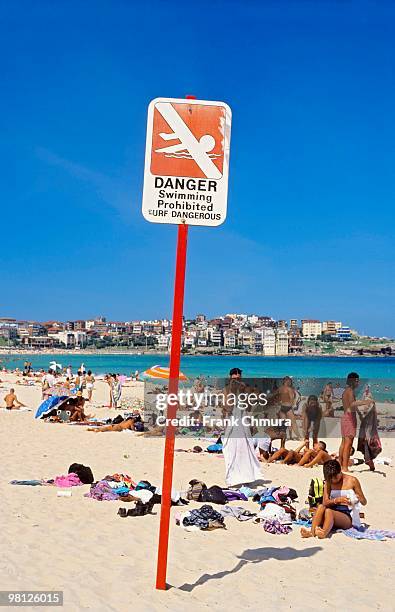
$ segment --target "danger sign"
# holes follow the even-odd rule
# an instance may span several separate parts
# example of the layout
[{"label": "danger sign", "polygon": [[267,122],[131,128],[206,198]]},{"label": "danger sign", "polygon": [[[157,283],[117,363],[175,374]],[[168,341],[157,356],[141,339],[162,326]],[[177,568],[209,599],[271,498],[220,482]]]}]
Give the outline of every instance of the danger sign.
[{"label": "danger sign", "polygon": [[149,104],[148,117],[142,214],[149,222],[211,226],[220,225],[226,219],[231,116],[231,110],[225,103],[199,100],[157,98]]}]

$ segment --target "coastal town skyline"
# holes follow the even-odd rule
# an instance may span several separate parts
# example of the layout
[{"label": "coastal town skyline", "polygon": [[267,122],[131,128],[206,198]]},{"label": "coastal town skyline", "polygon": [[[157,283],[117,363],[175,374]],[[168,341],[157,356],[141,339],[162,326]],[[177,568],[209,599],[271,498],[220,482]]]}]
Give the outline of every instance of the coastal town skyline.
[{"label": "coastal town skyline", "polygon": [[[253,314],[229,313],[212,318],[201,312],[192,318],[183,317],[182,347],[184,351],[198,352],[242,352],[260,354],[268,356],[285,356],[290,354],[329,353],[343,352],[348,344],[353,344],[354,352],[384,352],[390,355],[395,349],[390,338],[374,336],[365,336],[339,320],[298,319],[294,318],[289,320],[281,319],[277,320],[270,316]],[[61,321],[52,319],[47,321],[18,320],[10,317],[0,317],[0,346],[19,349],[101,349],[115,346],[131,349],[142,347],[146,349],[169,352],[171,345],[172,322],[170,318],[154,319],[137,319],[125,321],[115,321],[102,316],[93,318]],[[373,342],[388,342],[387,346],[373,346]]]}]

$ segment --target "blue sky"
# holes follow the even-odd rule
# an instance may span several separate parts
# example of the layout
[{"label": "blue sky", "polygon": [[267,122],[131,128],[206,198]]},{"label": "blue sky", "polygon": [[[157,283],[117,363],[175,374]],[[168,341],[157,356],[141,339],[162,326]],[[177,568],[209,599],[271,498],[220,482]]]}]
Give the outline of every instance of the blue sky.
[{"label": "blue sky", "polygon": [[13,1],[0,4],[2,93],[0,99],[0,180],[2,236],[0,317],[75,319],[104,314],[111,319],[153,318],[171,315],[176,227],[146,223],[141,214],[141,201],[147,103],[156,96],[181,97],[189,93],[203,99],[225,100],[233,110],[228,219],[220,228],[190,228],[185,314],[189,317],[201,311],[211,315],[235,311],[296,318],[339,319],[365,333],[395,335],[394,301],[395,91],[395,5],[390,2],[270,2],[260,1],[138,2],[117,0],[77,2]]}]

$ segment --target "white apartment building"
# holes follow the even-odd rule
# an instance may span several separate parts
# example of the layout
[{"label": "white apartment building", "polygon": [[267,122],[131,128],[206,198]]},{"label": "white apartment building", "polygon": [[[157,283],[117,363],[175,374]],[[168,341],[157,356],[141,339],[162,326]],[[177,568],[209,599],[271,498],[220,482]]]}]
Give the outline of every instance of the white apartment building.
[{"label": "white apartment building", "polygon": [[304,338],[311,339],[315,339],[322,334],[322,323],[317,320],[302,320],[302,334]]},{"label": "white apartment building", "polygon": [[322,332],[323,334],[332,335],[336,335],[337,331],[342,327],[342,322],[338,321],[326,321],[322,322]]},{"label": "white apartment building", "polygon": [[276,355],[288,355],[288,333],[286,329],[280,328],[279,328],[276,333],[276,342],[275,349]]},{"label": "white apartment building", "polygon": [[168,349],[170,344],[170,340],[171,338],[170,334],[161,334],[156,337],[158,344],[158,348],[164,349]]},{"label": "white apartment building", "polygon": [[264,355],[268,356],[275,355],[275,342],[276,342],[274,329],[270,328],[268,328],[264,330],[263,339],[263,351]]},{"label": "white apartment building", "polygon": [[209,328],[208,329],[208,337],[211,343],[216,346],[221,346],[222,344],[222,334],[221,330],[218,330],[212,327],[211,327]]},{"label": "white apartment building", "polygon": [[86,343],[86,333],[78,331],[62,331],[55,334],[50,334],[51,338],[55,339],[65,345],[66,348],[83,347]]},{"label": "white apartment building", "polygon": [[256,344],[261,344],[263,354],[267,356],[274,356],[276,349],[276,339],[275,332],[273,328],[267,327],[269,328],[262,328],[255,330]]},{"label": "white apartment building", "polygon": [[224,347],[227,348],[231,349],[236,348],[237,344],[237,336],[235,332],[230,330],[228,330],[224,332]]},{"label": "white apartment building", "polygon": [[188,334],[183,337],[183,346],[186,348],[192,348],[195,346],[196,340],[195,336],[191,334]]}]

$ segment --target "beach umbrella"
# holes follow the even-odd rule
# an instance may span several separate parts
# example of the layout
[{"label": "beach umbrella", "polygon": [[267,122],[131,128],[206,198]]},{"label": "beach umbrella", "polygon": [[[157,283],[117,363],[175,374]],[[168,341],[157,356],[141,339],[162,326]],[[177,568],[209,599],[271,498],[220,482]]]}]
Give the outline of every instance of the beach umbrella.
[{"label": "beach umbrella", "polygon": [[52,371],[62,370],[62,365],[58,363],[55,361],[51,361],[50,364],[50,369],[54,370]]},{"label": "beach umbrella", "polygon": [[[161,380],[168,380],[169,378],[170,368],[157,365],[155,365],[142,373],[141,376],[142,377]],[[179,380],[186,381],[187,379],[186,375],[180,372],[179,376]]]},{"label": "beach umbrella", "polygon": [[42,418],[48,415],[55,406],[57,406],[66,399],[68,399],[68,396],[53,396],[42,402],[36,411],[35,418]]}]

